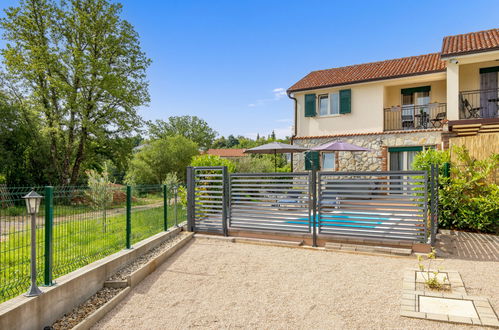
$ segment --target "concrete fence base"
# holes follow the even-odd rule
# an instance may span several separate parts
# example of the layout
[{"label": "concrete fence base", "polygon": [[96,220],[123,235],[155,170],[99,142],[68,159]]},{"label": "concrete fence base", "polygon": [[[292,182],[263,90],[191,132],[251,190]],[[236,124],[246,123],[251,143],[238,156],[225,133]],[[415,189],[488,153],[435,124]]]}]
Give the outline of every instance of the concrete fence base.
[{"label": "concrete fence base", "polygon": [[159,233],[134,245],[132,249],[123,250],[81,268],[57,279],[56,285],[49,287],[41,287],[43,294],[39,296],[30,298],[21,295],[5,302],[0,305],[0,329],[15,329],[38,330],[51,325],[65,313],[84,302],[102,288],[106,279],[122,267],[182,231],[182,226],[168,231]]}]

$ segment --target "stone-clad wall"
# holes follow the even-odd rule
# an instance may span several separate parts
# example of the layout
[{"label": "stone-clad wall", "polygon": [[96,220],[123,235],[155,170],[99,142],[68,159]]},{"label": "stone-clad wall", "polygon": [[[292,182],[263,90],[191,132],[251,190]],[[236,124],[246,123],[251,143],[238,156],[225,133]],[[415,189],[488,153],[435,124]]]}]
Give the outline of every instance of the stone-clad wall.
[{"label": "stone-clad wall", "polygon": [[[386,165],[388,161],[387,156],[386,147],[417,146],[439,146],[441,143],[441,131],[430,131],[428,132],[398,133],[396,134],[379,134],[325,138],[301,139],[295,139],[293,144],[308,147],[313,147],[331,141],[342,141],[373,150],[372,152],[339,152],[339,171],[373,171],[386,170]],[[294,171],[303,171],[304,167],[303,154],[293,154],[293,167]]]}]

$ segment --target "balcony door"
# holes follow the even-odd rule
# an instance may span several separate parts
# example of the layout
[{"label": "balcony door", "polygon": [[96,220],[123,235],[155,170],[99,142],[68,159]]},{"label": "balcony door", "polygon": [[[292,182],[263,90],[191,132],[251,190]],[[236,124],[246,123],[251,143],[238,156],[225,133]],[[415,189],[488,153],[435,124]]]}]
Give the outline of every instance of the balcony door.
[{"label": "balcony door", "polygon": [[498,93],[499,89],[499,81],[498,76],[499,66],[497,67],[484,68],[480,69],[480,114],[482,118],[494,118],[498,117],[499,95]]},{"label": "balcony door", "polygon": [[403,128],[425,128],[429,118],[430,89],[430,86],[424,86],[420,87],[401,89],[402,99],[402,124]]}]

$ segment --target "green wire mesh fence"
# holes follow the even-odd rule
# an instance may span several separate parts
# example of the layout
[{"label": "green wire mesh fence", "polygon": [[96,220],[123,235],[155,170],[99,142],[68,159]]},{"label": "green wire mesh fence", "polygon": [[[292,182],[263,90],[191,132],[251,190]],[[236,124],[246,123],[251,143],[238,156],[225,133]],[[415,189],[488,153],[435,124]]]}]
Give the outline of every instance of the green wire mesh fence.
[{"label": "green wire mesh fence", "polygon": [[[52,285],[54,279],[127,247],[127,242],[134,244],[186,220],[186,211],[180,199],[174,197],[182,187],[167,187],[163,185],[156,185],[128,187],[120,185],[109,185],[98,189],[86,187],[35,187],[35,191],[44,196],[37,219],[37,282],[41,285]],[[30,282],[30,226],[23,196],[30,192],[32,187],[10,187],[0,186],[0,303],[23,293],[28,289]]]}]

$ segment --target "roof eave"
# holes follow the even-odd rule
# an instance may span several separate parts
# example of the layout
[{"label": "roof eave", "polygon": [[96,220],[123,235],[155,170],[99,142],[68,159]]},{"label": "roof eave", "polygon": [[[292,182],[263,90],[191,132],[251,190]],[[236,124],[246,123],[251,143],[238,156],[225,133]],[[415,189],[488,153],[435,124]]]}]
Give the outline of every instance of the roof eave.
[{"label": "roof eave", "polygon": [[499,50],[499,46],[497,47],[489,48],[485,49],[475,50],[466,51],[450,53],[441,55],[441,59],[448,59],[454,57],[466,55],[478,54],[479,53],[490,52]]},{"label": "roof eave", "polygon": [[435,73],[445,72],[446,70],[445,68],[440,70],[435,70],[423,72],[400,75],[368,79],[345,83],[335,84],[324,85],[305,88],[295,89],[288,89],[286,93],[292,93],[311,90],[327,88],[343,86],[354,85],[369,82],[379,81],[386,80],[416,76]]}]

